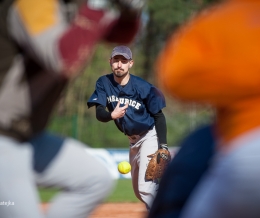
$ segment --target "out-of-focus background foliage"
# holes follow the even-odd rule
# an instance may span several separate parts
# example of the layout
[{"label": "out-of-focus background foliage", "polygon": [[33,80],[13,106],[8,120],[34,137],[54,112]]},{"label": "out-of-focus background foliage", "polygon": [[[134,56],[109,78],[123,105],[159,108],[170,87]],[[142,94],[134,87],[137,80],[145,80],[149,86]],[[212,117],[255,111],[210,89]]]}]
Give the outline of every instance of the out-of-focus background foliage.
[{"label": "out-of-focus background foliage", "polygon": [[[127,137],[116,128],[113,121],[106,123],[102,123],[96,120],[94,107],[89,109],[86,104],[88,99],[94,90],[96,80],[102,75],[110,73],[109,59],[111,51],[115,45],[100,43],[97,47],[92,59],[83,74],[76,78],[74,82],[69,85],[57,107],[49,123],[49,130],[59,134],[73,137],[82,141],[91,147],[100,148],[128,148],[128,142]],[[143,25],[135,39],[129,46],[132,50],[135,64],[131,71],[132,74],[139,76],[158,87],[154,69],[154,64],[159,53],[165,44],[167,38],[173,34],[181,24],[185,22],[205,7],[215,3],[215,0],[148,0],[147,5],[143,14]],[[181,139],[192,130],[200,125],[210,122],[214,117],[214,112],[209,106],[192,104],[183,104],[176,99],[169,97],[165,92],[167,107],[163,109],[167,122],[168,133],[167,136],[169,146],[177,146]]]}]

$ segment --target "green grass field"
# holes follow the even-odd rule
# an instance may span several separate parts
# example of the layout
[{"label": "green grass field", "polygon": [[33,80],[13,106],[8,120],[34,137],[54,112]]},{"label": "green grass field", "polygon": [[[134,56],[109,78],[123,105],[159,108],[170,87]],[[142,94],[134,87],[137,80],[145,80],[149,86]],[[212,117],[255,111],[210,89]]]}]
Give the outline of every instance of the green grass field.
[{"label": "green grass field", "polygon": [[[105,201],[106,202],[141,202],[135,197],[134,192],[132,186],[131,179],[118,179],[117,182],[116,186],[114,190],[111,194]],[[54,195],[58,193],[58,190],[56,189],[47,189],[39,188],[39,192],[40,196],[42,202],[49,202],[49,201]]]}]

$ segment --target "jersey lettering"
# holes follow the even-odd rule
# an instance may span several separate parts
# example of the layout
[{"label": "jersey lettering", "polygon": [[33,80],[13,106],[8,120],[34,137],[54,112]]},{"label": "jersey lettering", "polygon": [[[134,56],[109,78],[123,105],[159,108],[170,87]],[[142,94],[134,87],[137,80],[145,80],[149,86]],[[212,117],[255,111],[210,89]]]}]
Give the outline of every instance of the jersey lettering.
[{"label": "jersey lettering", "polygon": [[136,106],[134,107],[138,110],[141,105],[141,104],[137,102]]},{"label": "jersey lettering", "polygon": [[112,98],[112,102],[116,101],[115,100],[115,96],[113,94]]},{"label": "jersey lettering", "polygon": [[119,98],[113,95],[108,97],[107,96],[108,103],[115,102],[121,101],[119,102],[122,104],[129,104],[129,106],[131,106],[138,110],[139,110],[139,109],[141,105],[141,103],[137,102],[134,100],[129,99],[125,98]]},{"label": "jersey lettering", "polygon": [[123,98],[119,98],[121,104],[124,104],[124,99]]}]

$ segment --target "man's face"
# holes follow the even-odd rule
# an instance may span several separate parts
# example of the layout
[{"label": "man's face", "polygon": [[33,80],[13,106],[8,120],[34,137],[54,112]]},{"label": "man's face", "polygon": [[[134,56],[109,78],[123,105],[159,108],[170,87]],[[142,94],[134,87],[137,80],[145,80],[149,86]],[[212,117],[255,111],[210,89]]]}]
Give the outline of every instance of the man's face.
[{"label": "man's face", "polygon": [[110,62],[111,68],[115,76],[119,78],[123,77],[129,73],[129,68],[131,68],[133,64],[133,60],[129,59],[131,60],[126,59],[124,56],[118,55],[110,59]]}]

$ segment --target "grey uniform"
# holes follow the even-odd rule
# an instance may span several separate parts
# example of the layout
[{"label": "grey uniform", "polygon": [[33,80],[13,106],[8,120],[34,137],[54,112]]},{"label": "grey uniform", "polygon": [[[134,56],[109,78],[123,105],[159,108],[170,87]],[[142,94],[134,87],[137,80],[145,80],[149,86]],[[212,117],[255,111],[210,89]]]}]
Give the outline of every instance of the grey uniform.
[{"label": "grey uniform", "polygon": [[[0,201],[9,206],[0,206],[0,217],[9,218],[39,218],[44,216],[40,210],[36,184],[47,187],[51,186],[60,188],[61,192],[54,198],[46,216],[51,217],[62,217],[85,218],[110,192],[114,183],[111,176],[103,165],[95,158],[86,152],[85,145],[74,139],[58,137],[44,131],[51,113],[69,79],[82,70],[89,57],[90,52],[98,41],[107,37],[108,41],[110,29],[116,28],[120,18],[106,11],[90,9],[87,4],[83,5],[72,22],[68,23],[64,11],[64,5],[59,1],[43,1],[37,0],[33,1],[23,0],[19,1],[3,0],[0,3],[0,155]],[[137,19],[130,26],[132,33],[127,40],[131,40],[136,32]],[[80,21],[89,21],[90,26],[84,26]],[[79,53],[83,49],[85,54]]]}]

